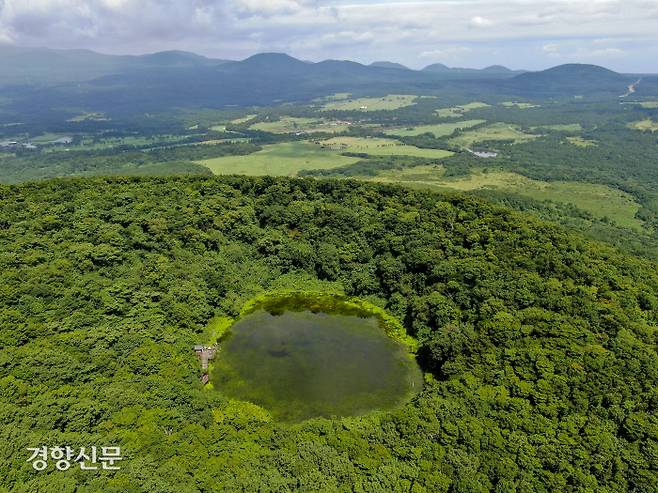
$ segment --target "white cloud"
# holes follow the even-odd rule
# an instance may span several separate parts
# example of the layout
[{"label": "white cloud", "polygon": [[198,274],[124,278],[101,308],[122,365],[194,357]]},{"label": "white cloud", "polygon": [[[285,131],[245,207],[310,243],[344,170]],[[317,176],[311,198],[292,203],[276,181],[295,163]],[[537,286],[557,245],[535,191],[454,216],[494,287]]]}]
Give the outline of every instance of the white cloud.
[{"label": "white cloud", "polygon": [[623,56],[627,53],[625,51],[619,48],[609,47],[611,48],[597,49],[587,51],[585,55],[590,57],[605,58],[611,58]]},{"label": "white cloud", "polygon": [[474,16],[476,17],[472,17],[469,25],[474,28],[488,27],[493,25],[493,22],[491,20],[481,16]]},{"label": "white cloud", "polygon": [[555,43],[551,43],[545,44],[542,48],[543,53],[550,57],[557,58],[563,58],[575,61],[585,59],[599,58],[603,59],[620,57],[626,55],[626,51],[615,46],[603,46],[617,40],[610,40],[597,39],[585,42],[568,41],[561,44]]},{"label": "white cloud", "polygon": [[421,52],[419,56],[422,58],[427,59],[443,60],[460,58],[464,56],[473,52],[471,48],[463,46],[447,46],[445,47]]},{"label": "white cloud", "polygon": [[312,6],[311,2],[303,0],[232,0],[232,5],[235,12],[252,16],[261,17],[266,17],[278,15],[287,15],[299,12]]},{"label": "white cloud", "polygon": [[560,54],[560,45],[556,43],[548,43],[550,44],[546,44],[542,47],[542,51],[549,56],[559,56]]}]

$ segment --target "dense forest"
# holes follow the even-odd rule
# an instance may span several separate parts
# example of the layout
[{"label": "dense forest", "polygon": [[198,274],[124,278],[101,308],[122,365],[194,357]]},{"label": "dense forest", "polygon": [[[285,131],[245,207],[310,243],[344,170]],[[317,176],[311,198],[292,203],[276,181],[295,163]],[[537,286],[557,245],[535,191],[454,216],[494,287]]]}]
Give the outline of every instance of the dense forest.
[{"label": "dense forest", "polygon": [[[257,491],[466,492],[658,492],[658,330],[658,276],[654,263],[620,254],[617,250],[478,198],[342,180],[200,177],[62,179],[0,187],[0,491],[45,493]],[[298,424],[277,423],[258,407],[203,388],[193,348],[214,316],[235,316],[247,300],[266,291],[286,288],[341,291],[382,307],[399,319],[418,342],[418,360],[426,376],[423,391],[399,410],[337,420],[314,419]],[[121,445],[124,461],[120,471],[34,471],[25,448],[46,445]]]}]

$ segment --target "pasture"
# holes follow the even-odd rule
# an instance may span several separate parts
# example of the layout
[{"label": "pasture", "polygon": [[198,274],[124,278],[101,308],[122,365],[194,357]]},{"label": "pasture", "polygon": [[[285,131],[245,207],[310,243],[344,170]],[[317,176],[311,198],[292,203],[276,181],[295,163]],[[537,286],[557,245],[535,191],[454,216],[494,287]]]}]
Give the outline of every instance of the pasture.
[{"label": "pasture", "polygon": [[234,119],[230,121],[231,124],[238,125],[246,123],[251,120],[257,117],[259,115],[255,114],[251,114],[238,118]]},{"label": "pasture", "polygon": [[405,145],[395,139],[350,137],[344,136],[321,141],[316,144],[322,148],[331,150],[340,153],[362,153],[374,156],[378,156],[399,155],[440,159],[452,155],[451,152],[438,149],[424,149],[409,145]]},{"label": "pasture", "polygon": [[578,123],[574,123],[570,124],[556,124],[546,125],[531,127],[531,130],[536,131],[544,131],[546,130],[558,132],[573,133],[578,133],[583,130],[582,126]]},{"label": "pasture", "polygon": [[92,112],[86,112],[75,116],[67,120],[67,122],[75,122],[96,121],[109,121],[111,118],[106,117],[104,113]]},{"label": "pasture", "polygon": [[341,156],[337,152],[310,142],[288,142],[264,146],[262,150],[249,155],[239,156],[226,156],[197,162],[207,167],[215,174],[219,175],[234,174],[258,176],[268,175],[277,176],[294,176],[302,169],[328,169],[353,164],[361,158]]},{"label": "pasture", "polygon": [[633,129],[638,130],[645,132],[654,132],[658,131],[658,122],[653,121],[651,118],[646,118],[646,119],[628,124],[629,127]]},{"label": "pasture", "polygon": [[341,100],[331,101],[324,104],[321,111],[364,111],[368,112],[377,111],[390,111],[409,106],[414,104],[418,96],[410,95],[389,95],[379,98],[364,98]]},{"label": "pasture", "polygon": [[207,167],[215,174],[269,175],[278,176],[295,176],[300,170],[323,169],[330,169],[355,163],[364,158],[356,156],[343,156],[342,153],[356,153],[378,156],[401,155],[441,159],[453,154],[448,151],[433,149],[422,149],[404,144],[392,139],[374,139],[351,137],[338,137],[322,141],[288,142],[264,146],[262,150],[249,155],[239,156],[226,156],[197,162]]},{"label": "pasture", "polygon": [[251,126],[250,129],[279,134],[295,133],[299,132],[310,133],[317,133],[321,132],[332,133],[339,133],[347,131],[351,127],[349,123],[341,121],[333,121],[322,119],[305,118],[285,116],[276,121],[259,122]]},{"label": "pasture", "polygon": [[534,104],[525,102],[507,101],[500,104],[503,106],[508,108],[529,109],[534,108],[538,108],[541,106]]},{"label": "pasture", "polygon": [[435,112],[439,117],[444,118],[458,118],[462,116],[466,113],[473,110],[487,108],[491,106],[486,103],[476,101],[470,103],[449,108],[445,108],[436,110]]},{"label": "pasture", "polygon": [[418,167],[387,171],[373,178],[375,182],[398,183],[414,186],[456,190],[465,192],[483,189],[495,189],[518,194],[541,200],[551,200],[564,203],[569,203],[600,218],[607,217],[620,225],[638,230],[643,229],[643,223],[635,217],[640,206],[631,195],[608,186],[578,182],[550,182],[534,180],[512,172],[493,170],[483,170],[460,178],[447,178],[443,176],[443,168],[439,166],[420,166]]},{"label": "pasture", "polygon": [[[71,150],[87,150],[85,151],[110,149],[125,146],[159,146],[157,145],[168,146],[175,145],[185,138],[185,136],[169,135],[165,135],[143,136],[136,135],[132,136],[95,138],[87,136],[83,137],[78,145],[70,144],[65,147]],[[52,135],[47,135],[40,139],[36,139],[32,142],[43,144],[53,141]],[[47,142],[43,142],[43,139],[51,139]]]},{"label": "pasture", "polygon": [[450,140],[451,144],[464,147],[469,147],[478,143],[493,141],[510,141],[515,144],[527,142],[535,139],[539,137],[538,135],[524,133],[515,126],[505,123],[495,123],[487,126],[464,132]]},{"label": "pasture", "polygon": [[405,128],[389,129],[384,134],[404,137],[405,136],[415,136],[427,133],[433,134],[436,138],[452,135],[456,130],[470,128],[486,122],[486,120],[467,120],[463,121],[450,123],[443,123],[431,125],[422,125]]},{"label": "pasture", "polygon": [[571,136],[566,139],[570,144],[585,148],[588,147],[593,147],[598,145],[596,141],[592,140],[585,139],[579,136]]}]

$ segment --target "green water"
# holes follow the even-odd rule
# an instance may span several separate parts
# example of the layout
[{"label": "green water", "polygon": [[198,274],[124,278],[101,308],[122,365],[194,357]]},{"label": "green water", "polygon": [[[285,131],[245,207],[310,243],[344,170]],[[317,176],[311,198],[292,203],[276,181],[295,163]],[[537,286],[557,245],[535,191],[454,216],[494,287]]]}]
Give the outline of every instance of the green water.
[{"label": "green water", "polygon": [[298,421],[314,417],[337,417],[359,415],[375,410],[389,409],[399,405],[420,389],[422,377],[419,367],[403,345],[387,336],[375,317],[365,318],[356,316],[298,311],[287,311],[274,315],[264,310],[257,310],[238,321],[231,329],[228,337],[221,343],[211,377],[214,387],[228,397],[249,401],[269,410],[275,418],[285,421]]}]

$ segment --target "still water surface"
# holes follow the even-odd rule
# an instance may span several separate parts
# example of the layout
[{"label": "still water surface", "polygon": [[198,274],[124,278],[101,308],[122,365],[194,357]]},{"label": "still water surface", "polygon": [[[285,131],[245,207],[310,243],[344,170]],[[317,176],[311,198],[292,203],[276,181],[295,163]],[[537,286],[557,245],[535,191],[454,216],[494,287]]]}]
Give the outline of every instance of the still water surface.
[{"label": "still water surface", "polygon": [[353,316],[302,311],[286,311],[275,316],[262,309],[241,318],[232,328],[228,337],[222,342],[211,377],[215,388],[226,396],[252,402],[269,410],[275,418],[286,421],[299,421],[317,416],[336,417],[357,415],[380,409],[389,409],[399,405],[420,389],[423,380],[419,367],[403,345],[387,336],[375,317],[365,318]]}]

